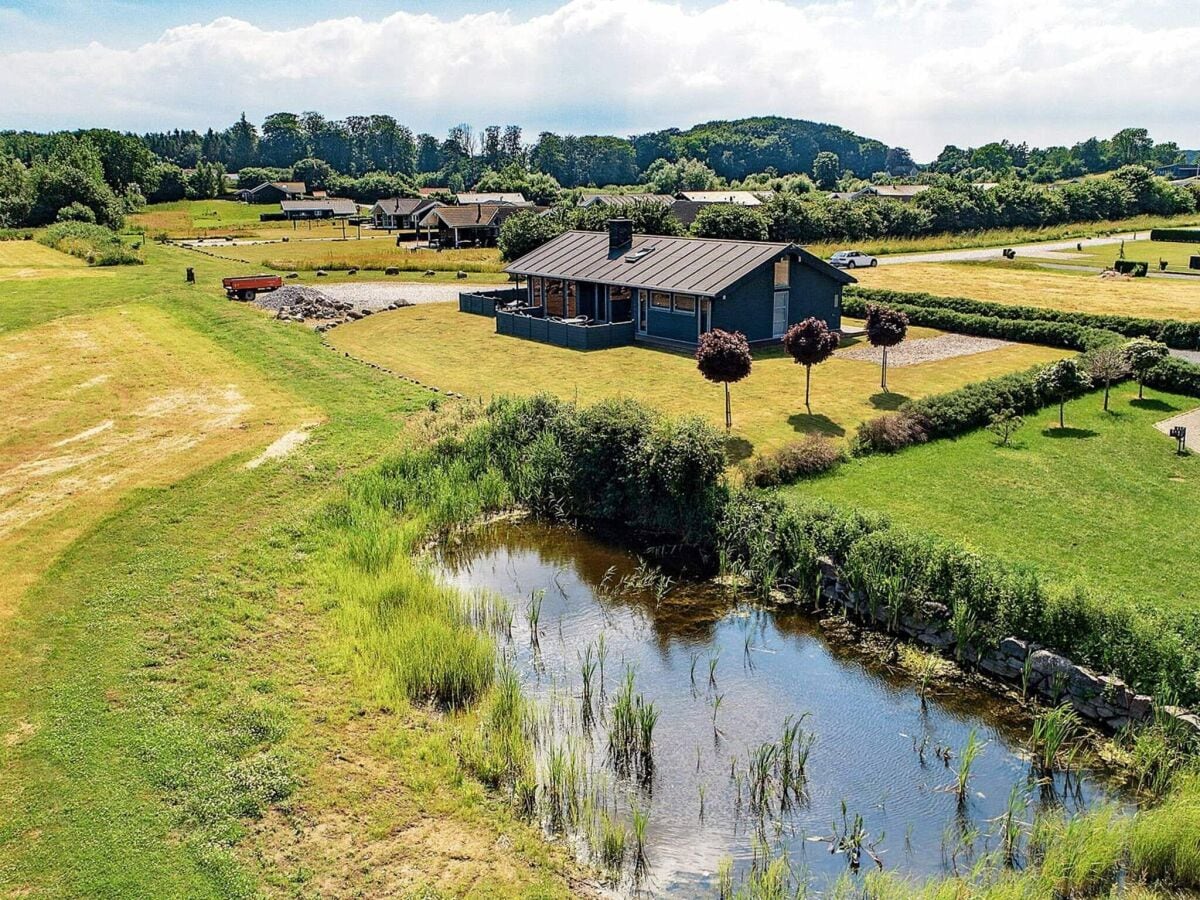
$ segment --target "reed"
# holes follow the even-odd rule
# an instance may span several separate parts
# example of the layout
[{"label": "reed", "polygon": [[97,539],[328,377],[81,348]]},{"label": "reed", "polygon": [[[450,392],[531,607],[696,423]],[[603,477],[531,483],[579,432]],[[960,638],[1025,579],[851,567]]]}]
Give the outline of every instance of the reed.
[{"label": "reed", "polygon": [[1041,776],[1048,776],[1053,773],[1061,759],[1065,746],[1077,736],[1082,728],[1082,719],[1070,704],[1062,704],[1035,716],[1030,739],[1030,751],[1035,769]]},{"label": "reed", "polygon": [[642,694],[635,692],[633,671],[627,667],[624,680],[616,692],[609,716],[608,758],[617,774],[646,782],[653,777],[653,733],[659,714],[653,703],[647,703]]},{"label": "reed", "polygon": [[956,772],[955,791],[959,805],[965,805],[969,797],[969,784],[972,770],[974,763],[984,748],[985,744],[979,740],[975,729],[971,729],[968,734],[967,741],[960,753],[958,768]]},{"label": "reed", "polygon": [[597,855],[603,867],[611,874],[619,873],[624,866],[627,850],[628,830],[624,823],[610,816],[605,810],[600,813],[598,850]]},{"label": "reed", "polygon": [[639,875],[645,871],[648,863],[646,852],[646,834],[648,823],[648,812],[635,802],[631,806],[631,819],[635,845],[635,872]]}]

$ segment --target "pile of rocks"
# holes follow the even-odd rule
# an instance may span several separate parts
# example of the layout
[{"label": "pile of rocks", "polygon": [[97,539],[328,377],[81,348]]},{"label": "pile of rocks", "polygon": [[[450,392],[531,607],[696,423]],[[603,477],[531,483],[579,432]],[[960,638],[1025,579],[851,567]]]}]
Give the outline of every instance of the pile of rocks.
[{"label": "pile of rocks", "polygon": [[[324,331],[344,322],[357,320],[372,314],[373,310],[369,308],[359,308],[351,300],[334,297],[318,289],[297,285],[287,285],[271,292],[258,295],[254,303],[261,308],[275,311],[277,320],[296,322],[319,321],[318,329]],[[397,309],[411,304],[401,300],[388,304],[380,309]]]}]

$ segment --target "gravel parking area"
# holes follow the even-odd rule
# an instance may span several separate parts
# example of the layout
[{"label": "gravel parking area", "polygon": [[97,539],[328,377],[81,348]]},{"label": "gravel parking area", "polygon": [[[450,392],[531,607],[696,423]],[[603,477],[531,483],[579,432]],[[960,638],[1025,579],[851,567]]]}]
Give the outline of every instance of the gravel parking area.
[{"label": "gravel parking area", "polygon": [[[945,334],[937,337],[909,340],[889,349],[888,358],[889,367],[903,367],[981,353],[1008,346],[1012,342],[957,334]],[[836,352],[837,358],[882,363],[882,350],[873,347],[865,342],[851,349]]]},{"label": "gravel parking area", "polygon": [[399,282],[363,282],[352,283],[321,284],[320,291],[333,299],[349,302],[357,309],[381,310],[395,303],[419,304],[445,302],[457,302],[460,291],[495,289],[503,285],[481,285],[458,282],[451,284]]}]

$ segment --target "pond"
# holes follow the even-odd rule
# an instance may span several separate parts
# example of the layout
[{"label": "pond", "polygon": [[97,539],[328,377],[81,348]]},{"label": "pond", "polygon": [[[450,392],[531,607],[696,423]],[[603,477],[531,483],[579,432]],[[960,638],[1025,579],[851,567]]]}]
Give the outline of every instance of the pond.
[{"label": "pond", "polygon": [[[572,529],[525,521],[492,524],[441,553],[438,564],[446,580],[468,591],[507,598],[509,619],[495,628],[507,664],[519,674],[525,694],[537,702],[540,792],[566,770],[585,800],[576,803],[591,826],[558,822],[585,857],[597,862],[597,809],[628,829],[629,849],[613,879],[621,892],[683,895],[715,891],[721,878],[738,882],[757,864],[786,853],[792,871],[818,889],[857,867],[881,867],[920,877],[967,870],[982,853],[1000,850],[1006,821],[1029,822],[1040,807],[1053,803],[1073,812],[1115,796],[1101,777],[1080,767],[1034,779],[1028,749],[1031,720],[1018,704],[960,680],[924,681],[891,662],[883,641],[870,653],[854,642],[829,640],[815,616],[792,608],[763,608],[713,582],[671,578],[633,553]],[[638,750],[638,695],[655,712],[648,760]],[[644,860],[638,864],[633,824],[644,815]],[[629,708],[633,707],[633,738],[623,728]],[[967,767],[966,790],[958,791],[958,772]]]}]

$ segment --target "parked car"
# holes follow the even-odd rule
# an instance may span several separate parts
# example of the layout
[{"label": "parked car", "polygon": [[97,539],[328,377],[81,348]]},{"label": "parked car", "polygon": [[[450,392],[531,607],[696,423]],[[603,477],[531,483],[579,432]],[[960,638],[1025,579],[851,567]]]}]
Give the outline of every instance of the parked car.
[{"label": "parked car", "polygon": [[842,250],[834,253],[828,260],[831,265],[840,268],[874,267],[878,265],[878,259],[856,250]]}]

